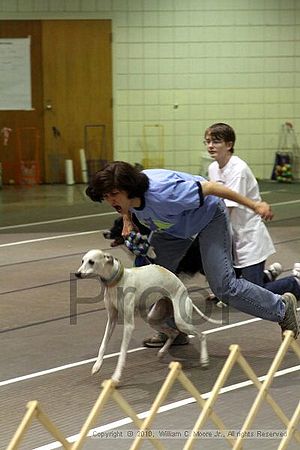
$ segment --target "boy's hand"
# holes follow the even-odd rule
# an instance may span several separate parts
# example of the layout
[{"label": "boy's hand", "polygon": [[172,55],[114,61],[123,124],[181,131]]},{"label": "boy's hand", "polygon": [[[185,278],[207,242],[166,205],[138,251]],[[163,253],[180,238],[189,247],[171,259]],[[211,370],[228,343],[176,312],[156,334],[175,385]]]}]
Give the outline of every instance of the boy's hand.
[{"label": "boy's hand", "polygon": [[259,215],[265,220],[272,220],[273,216],[273,211],[272,213],[271,207],[268,203],[264,202],[256,202],[254,209],[255,212]]}]

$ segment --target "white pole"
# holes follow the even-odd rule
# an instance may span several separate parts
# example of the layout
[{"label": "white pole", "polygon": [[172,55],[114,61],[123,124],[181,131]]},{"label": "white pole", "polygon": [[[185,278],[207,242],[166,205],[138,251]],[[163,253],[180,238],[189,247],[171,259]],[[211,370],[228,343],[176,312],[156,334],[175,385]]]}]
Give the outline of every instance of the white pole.
[{"label": "white pole", "polygon": [[75,184],[74,177],[73,165],[73,161],[69,159],[67,160],[65,160],[65,169],[66,183],[67,185],[71,185]]},{"label": "white pole", "polygon": [[80,162],[81,166],[82,180],[83,183],[87,183],[88,181],[87,165],[86,161],[85,152],[84,148],[79,150],[80,154]]}]

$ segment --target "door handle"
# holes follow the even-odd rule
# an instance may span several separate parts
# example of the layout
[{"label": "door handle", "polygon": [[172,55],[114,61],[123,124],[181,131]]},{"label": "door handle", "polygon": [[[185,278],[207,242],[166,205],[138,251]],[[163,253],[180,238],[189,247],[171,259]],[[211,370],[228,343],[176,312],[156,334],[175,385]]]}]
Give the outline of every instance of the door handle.
[{"label": "door handle", "polygon": [[45,110],[51,111],[53,108],[50,100],[49,99],[46,103],[45,108]]}]

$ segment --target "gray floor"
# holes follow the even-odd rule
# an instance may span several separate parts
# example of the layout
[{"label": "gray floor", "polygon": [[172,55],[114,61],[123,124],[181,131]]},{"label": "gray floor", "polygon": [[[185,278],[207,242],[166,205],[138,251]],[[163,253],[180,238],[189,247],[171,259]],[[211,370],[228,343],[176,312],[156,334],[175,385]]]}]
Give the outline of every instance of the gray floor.
[{"label": "gray floor", "polygon": [[[83,253],[92,248],[108,249],[128,266],[132,264],[132,257],[123,247],[111,248],[109,242],[102,237],[102,229],[108,229],[116,215],[108,206],[93,203],[84,196],[84,185],[66,186],[53,185],[22,188],[10,186],[0,190],[0,255],[1,360],[0,373],[0,448],[6,448],[25,412],[26,402],[35,399],[39,401],[43,409],[67,437],[76,435],[96,400],[101,388],[101,382],[112,374],[121,342],[122,328],[119,324],[109,346],[109,353],[100,375],[92,377],[90,371],[93,359],[96,355],[106,321],[104,306],[97,298],[99,287],[95,280],[75,282],[70,280],[78,267]],[[239,344],[244,355],[259,377],[265,375],[281,343],[279,325],[264,321],[252,321],[233,328],[216,327],[206,323],[202,325],[202,330],[210,330],[208,340],[211,363],[207,371],[200,370],[198,362],[198,352],[193,340],[189,346],[172,348],[170,358],[160,362],[156,359],[156,350],[141,348],[142,339],[151,331],[141,319],[137,320],[120,391],[138,414],[148,411],[168,372],[168,365],[171,360],[180,361],[186,374],[202,393],[208,395],[228,355],[230,344]],[[276,245],[277,255],[271,256],[269,263],[279,259],[285,268],[285,274],[289,274],[294,262],[300,260],[300,184],[284,185],[265,181],[260,187],[264,198],[273,205],[275,217],[269,228]],[[153,427],[157,432],[170,431],[168,437],[162,440],[165,448],[180,449],[184,446],[183,434],[192,428],[201,411],[177,381],[165,401],[166,410],[158,415]],[[247,376],[236,366],[225,384],[231,388],[217,400],[216,410],[229,430],[239,430],[253,401],[256,390],[253,386],[242,386]],[[109,401],[106,408],[95,424],[94,438],[88,439],[84,449],[114,449],[118,438],[118,449],[128,449],[132,443],[131,431],[136,428],[127,421],[125,415],[113,401]],[[289,350],[282,364],[281,371],[271,387],[271,393],[287,415],[291,416],[299,400],[300,388],[299,361],[294,353]],[[35,421],[22,442],[21,450],[60,448],[51,444],[55,440]],[[283,426],[268,405],[259,411],[253,430],[282,430]],[[192,297],[202,308],[206,307],[201,289],[206,287],[205,280],[199,275],[188,283]],[[279,441],[275,439],[259,439],[257,433],[254,438],[245,440],[244,449],[276,449]],[[226,442],[215,437],[206,439],[202,436],[194,448],[213,449],[228,448]],[[238,323],[254,318],[233,310],[229,310],[229,324]],[[70,309],[74,293],[78,296],[77,316],[70,318]],[[213,317],[219,318],[224,311],[214,307]],[[205,427],[208,431],[216,429],[209,421]],[[146,440],[141,448],[153,448]],[[299,446],[293,441],[288,448],[295,449]],[[175,438],[170,437],[174,430],[178,433]]]}]

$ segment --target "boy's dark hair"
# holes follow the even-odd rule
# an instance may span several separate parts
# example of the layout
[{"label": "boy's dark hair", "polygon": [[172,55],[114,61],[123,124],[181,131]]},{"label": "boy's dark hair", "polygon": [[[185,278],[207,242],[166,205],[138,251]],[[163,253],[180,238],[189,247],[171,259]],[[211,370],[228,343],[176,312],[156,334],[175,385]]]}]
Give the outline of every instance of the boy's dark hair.
[{"label": "boy's dark hair", "polygon": [[94,174],[86,190],[86,194],[95,202],[102,202],[104,198],[104,195],[109,193],[116,189],[119,190],[126,191],[129,198],[136,198],[134,197],[142,198],[149,187],[149,180],[147,176],[137,168],[126,162],[120,161],[116,161],[106,165],[103,169]]},{"label": "boy's dark hair", "polygon": [[209,137],[214,140],[222,140],[226,142],[232,142],[232,147],[229,152],[233,153],[234,151],[234,146],[236,138],[235,132],[234,131],[232,127],[227,124],[223,123],[215,123],[205,130],[205,138]]}]

